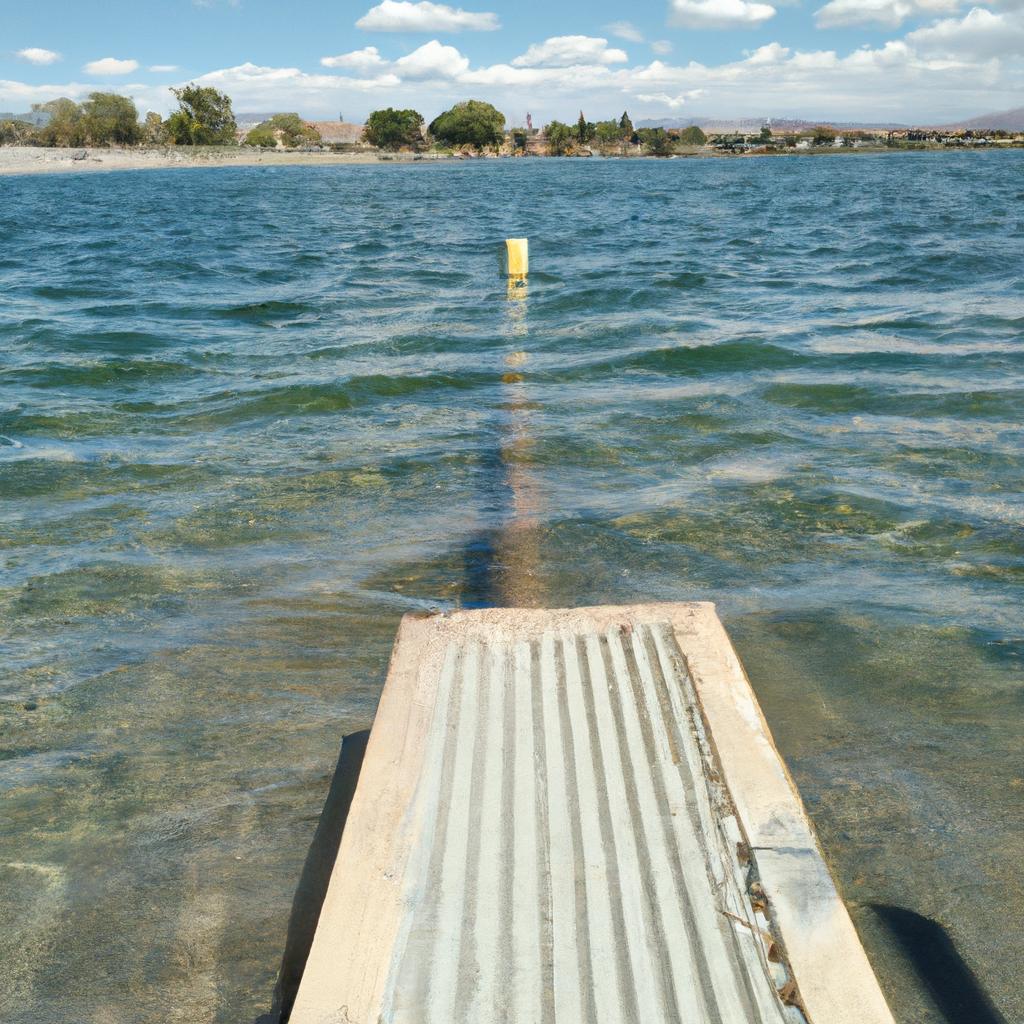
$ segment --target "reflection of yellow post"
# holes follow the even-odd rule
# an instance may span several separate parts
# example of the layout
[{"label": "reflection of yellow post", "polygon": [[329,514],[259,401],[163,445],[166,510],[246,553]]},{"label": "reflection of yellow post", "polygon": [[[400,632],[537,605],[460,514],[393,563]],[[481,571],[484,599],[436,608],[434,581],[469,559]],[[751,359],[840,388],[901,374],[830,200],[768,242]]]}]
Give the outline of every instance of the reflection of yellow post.
[{"label": "reflection of yellow post", "polygon": [[[496,543],[496,553],[500,566],[500,595],[503,604],[510,606],[537,606],[543,604],[543,585],[538,577],[541,503],[536,482],[530,468],[534,443],[529,430],[530,403],[527,396],[522,370],[528,361],[527,351],[515,350],[505,357],[506,372],[502,376],[505,395],[503,407],[507,414],[500,446],[500,452],[511,501],[510,513]],[[508,277],[507,308],[509,331],[518,340],[527,334],[526,313],[527,305],[528,243],[526,239],[507,239],[503,254],[503,269]]]}]

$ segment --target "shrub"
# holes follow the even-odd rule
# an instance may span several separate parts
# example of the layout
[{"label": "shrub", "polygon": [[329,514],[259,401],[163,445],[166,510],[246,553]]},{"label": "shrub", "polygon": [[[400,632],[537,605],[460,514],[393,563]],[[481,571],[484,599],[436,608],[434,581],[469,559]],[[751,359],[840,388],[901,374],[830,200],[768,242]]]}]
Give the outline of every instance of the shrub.
[{"label": "shrub", "polygon": [[82,146],[86,139],[83,122],[83,112],[81,106],[68,98],[59,98],[54,100],[31,106],[34,112],[48,114],[49,120],[35,131],[35,139],[40,144],[46,146]]},{"label": "shrub", "polygon": [[144,142],[150,145],[160,145],[166,141],[166,137],[165,126],[163,120],[159,114],[151,111],[147,113],[142,128],[142,134]]},{"label": "shrub", "polygon": [[276,135],[286,147],[292,148],[299,145],[320,143],[322,139],[318,131],[299,117],[298,113],[279,113],[273,115],[270,120],[257,127],[265,128]]},{"label": "shrub", "polygon": [[546,126],[544,131],[548,144],[549,154],[555,156],[564,155],[571,146],[573,138],[573,131],[568,124],[557,121],[553,121]]},{"label": "shrub", "polygon": [[248,132],[245,138],[245,145],[272,149],[277,147],[277,139],[275,135],[269,128],[264,125],[259,125]]},{"label": "shrub", "polygon": [[32,138],[33,130],[32,126],[27,122],[15,120],[2,120],[0,124],[0,145],[23,145]]},{"label": "shrub", "polygon": [[88,141],[94,146],[103,146],[112,144],[133,145],[142,140],[142,130],[138,122],[138,113],[134,103],[130,98],[111,93],[93,92],[82,106],[82,126]]},{"label": "shrub", "polygon": [[179,109],[171,114],[165,123],[168,140],[176,145],[232,145],[236,143],[236,133],[237,129],[230,98],[212,87],[202,87],[191,84],[180,89],[170,89],[179,102]]},{"label": "shrub", "polygon": [[637,133],[644,148],[650,155],[659,156],[667,156],[671,154],[673,147],[673,140],[662,127],[640,129]]},{"label": "shrub", "polygon": [[364,138],[370,145],[387,150],[397,150],[403,147],[419,147],[423,141],[423,130],[424,119],[417,111],[410,109],[388,108],[372,112],[365,123]]},{"label": "shrub", "polygon": [[682,130],[679,135],[680,142],[686,145],[697,145],[702,146],[707,143],[707,137],[700,127],[693,125]]},{"label": "shrub", "polygon": [[429,133],[441,143],[452,146],[472,146],[478,149],[497,145],[502,141],[505,116],[492,105],[483,101],[470,100],[458,104],[438,116],[429,126]]}]

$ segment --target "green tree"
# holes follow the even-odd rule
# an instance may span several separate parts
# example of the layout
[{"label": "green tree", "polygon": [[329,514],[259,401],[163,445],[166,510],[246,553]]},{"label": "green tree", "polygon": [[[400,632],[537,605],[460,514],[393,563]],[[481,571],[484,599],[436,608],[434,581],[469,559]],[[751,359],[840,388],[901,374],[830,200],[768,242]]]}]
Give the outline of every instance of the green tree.
[{"label": "green tree", "polygon": [[230,98],[225,94],[211,87],[202,87],[192,84],[179,89],[171,89],[179,103],[179,108],[169,116],[166,122],[167,139],[175,145],[234,145],[237,141],[236,134],[237,128]]},{"label": "green tree", "polygon": [[142,134],[144,142],[149,145],[161,145],[165,140],[165,128],[163,120],[158,113],[150,111],[146,115],[145,119],[142,126]]},{"label": "green tree", "polygon": [[266,128],[282,141],[284,146],[291,148],[305,144],[319,144],[322,140],[319,132],[305,121],[296,113],[276,113],[266,122],[259,126]]},{"label": "green tree", "polygon": [[403,147],[417,147],[422,145],[424,118],[414,109],[398,109],[390,107],[372,112],[366,122],[363,135],[366,142],[378,148],[388,150],[397,150]]},{"label": "green tree", "polygon": [[836,135],[835,129],[830,126],[824,125],[818,125],[813,130],[813,145],[817,146],[824,145],[830,145],[835,141]]},{"label": "green tree", "polygon": [[33,128],[28,122],[7,119],[0,122],[0,145],[22,145],[29,141],[33,134]]},{"label": "green tree", "polygon": [[701,128],[695,125],[691,125],[680,132],[679,137],[680,142],[686,145],[697,145],[702,146],[707,143],[707,139],[706,135]]},{"label": "green tree", "polygon": [[597,122],[594,128],[594,138],[600,148],[604,151],[618,148],[623,142],[622,134],[618,121],[610,120]]},{"label": "green tree", "polygon": [[759,137],[759,141],[764,142],[769,142],[772,138],[772,131],[770,126],[766,124],[760,130]]},{"label": "green tree", "polygon": [[555,156],[564,155],[571,146],[573,138],[573,129],[568,125],[558,121],[553,121],[545,127],[544,132],[548,144],[549,154]]},{"label": "green tree", "polygon": [[265,124],[261,124],[250,130],[245,137],[245,144],[249,146],[272,149],[277,147],[277,138],[273,131]]},{"label": "green tree", "polygon": [[83,112],[81,106],[68,98],[60,98],[31,106],[34,112],[48,114],[50,119],[36,131],[35,136],[39,143],[45,146],[67,147],[84,145],[86,138],[83,122]]},{"label": "green tree", "polygon": [[82,124],[84,132],[90,143],[95,146],[117,145],[133,145],[141,141],[142,131],[138,121],[138,111],[130,98],[111,93],[93,92],[82,105]]},{"label": "green tree", "polygon": [[651,155],[662,157],[670,155],[673,149],[673,140],[662,126],[654,128],[641,128],[637,133],[646,151]]},{"label": "green tree", "polygon": [[519,128],[514,128],[511,133],[511,144],[513,152],[526,152],[528,137],[525,129]]},{"label": "green tree", "polygon": [[621,137],[625,141],[631,140],[635,131],[633,124],[627,112],[624,111],[618,123]]},{"label": "green tree", "polygon": [[503,137],[505,116],[492,105],[483,101],[470,100],[457,104],[434,119],[428,129],[431,135],[441,143],[451,146],[472,146],[478,149],[498,145]]},{"label": "green tree", "polygon": [[587,121],[581,110],[579,116],[575,129],[575,136],[580,145],[586,145],[594,138],[595,132],[595,125]]}]

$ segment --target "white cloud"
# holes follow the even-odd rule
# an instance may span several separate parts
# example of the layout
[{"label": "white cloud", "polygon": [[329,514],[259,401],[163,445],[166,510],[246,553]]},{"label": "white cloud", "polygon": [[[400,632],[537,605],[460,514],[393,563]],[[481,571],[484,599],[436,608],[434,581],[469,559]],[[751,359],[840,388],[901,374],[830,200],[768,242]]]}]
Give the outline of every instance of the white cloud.
[{"label": "white cloud", "polygon": [[644,37],[641,31],[629,21],[617,21],[604,26],[609,33],[617,38],[636,43],[643,42]]},{"label": "white cloud", "polygon": [[1024,56],[1024,12],[995,13],[983,8],[974,8],[961,19],[953,18],[941,20],[932,25],[909,33],[907,39],[918,52],[929,56],[955,59],[974,58],[980,60],[1013,56]]},{"label": "white cloud", "polygon": [[532,44],[525,53],[515,58],[511,63],[516,67],[568,67],[577,65],[622,63],[628,61],[628,56],[622,49],[608,48],[608,40],[604,38],[579,35],[568,35],[549,38],[542,43]]},{"label": "white cloud", "polygon": [[16,56],[23,60],[36,65],[43,66],[53,64],[61,59],[61,55],[54,51],[42,48],[34,47],[30,47],[17,51]]},{"label": "white cloud", "polygon": [[776,42],[773,42],[762,46],[749,53],[744,63],[749,66],[761,66],[781,63],[790,55],[790,49]]},{"label": "white cloud", "polygon": [[364,72],[382,68],[389,63],[381,56],[377,47],[369,46],[362,49],[335,56],[321,57],[320,64],[325,67],[334,68],[349,68]]},{"label": "white cloud", "polygon": [[[402,86],[401,78],[391,72],[367,78],[357,78],[334,74],[310,74],[295,68],[275,68],[246,63],[237,66],[209,72],[194,79],[199,85],[211,85],[231,95],[236,110],[296,109],[306,116],[335,114],[341,103],[347,108],[356,103],[364,104],[367,109],[374,109],[385,96],[389,102]],[[166,100],[161,99],[161,108],[166,110]]]},{"label": "white cloud", "polygon": [[433,32],[492,31],[500,28],[499,16],[490,12],[472,12],[427,0],[416,2],[409,0],[383,0],[380,4],[372,8],[355,23],[357,27],[367,31],[402,32]]},{"label": "white cloud", "polygon": [[814,13],[817,27],[827,28],[874,23],[896,28],[905,20],[915,14],[928,13],[932,14],[954,12],[959,5],[959,0],[832,0]]},{"label": "white cloud", "polygon": [[448,79],[454,78],[469,69],[469,60],[454,47],[442,44],[437,40],[432,40],[405,56],[395,61],[393,67],[402,78],[427,79],[435,76]]},{"label": "white cloud", "polygon": [[171,73],[179,70],[178,65],[152,65],[147,69],[152,73],[156,73],[160,74],[167,73]]},{"label": "white cloud", "polygon": [[651,50],[656,54],[663,56],[671,53],[673,47],[671,42],[667,40],[655,40],[650,43]]},{"label": "white cloud", "polygon": [[106,57],[86,64],[82,69],[88,74],[96,76],[113,76],[131,74],[139,68],[138,61],[131,59],[118,59],[111,57]]},{"label": "white cloud", "polygon": [[777,9],[770,4],[748,0],[670,0],[669,19],[670,23],[679,26],[700,29],[711,28],[733,28],[759,25],[775,15]]},{"label": "white cloud", "polygon": [[[596,119],[625,107],[638,116],[641,104],[665,112],[686,108],[707,116],[800,116],[811,119],[944,124],[985,111],[1017,106],[1024,83],[1023,13],[980,8],[963,16],[951,17],[882,44],[840,53],[832,49],[801,51],[773,42],[753,48],[740,59],[714,65],[654,58],[645,64],[629,64],[597,37],[572,37],[536,44],[527,60],[474,66],[461,51],[434,38],[400,59],[388,60],[372,47],[326,59],[315,74],[292,67],[267,67],[247,63],[210,72],[195,79],[228,92],[237,110],[296,109],[306,116],[334,116],[339,108],[355,119],[383,105],[416,107],[429,119],[453,103],[471,96],[492,102],[515,119],[531,109],[535,123],[572,117],[581,106]],[[17,109],[62,95],[79,98],[96,88],[87,81],[41,85],[0,81],[0,109]],[[128,80],[122,88],[142,109],[167,110],[172,101],[166,89],[156,85],[137,85]]]}]

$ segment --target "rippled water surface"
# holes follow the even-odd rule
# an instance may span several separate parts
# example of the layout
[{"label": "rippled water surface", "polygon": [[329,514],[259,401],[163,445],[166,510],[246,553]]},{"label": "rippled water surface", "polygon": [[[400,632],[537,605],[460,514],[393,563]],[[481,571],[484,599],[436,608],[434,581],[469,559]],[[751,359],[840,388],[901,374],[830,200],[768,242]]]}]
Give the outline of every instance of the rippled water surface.
[{"label": "rippled water surface", "polygon": [[[715,161],[510,161],[455,165],[206,170],[0,179],[0,960],[0,1018],[10,1023],[251,1022],[268,1009],[294,892],[344,734],[370,723],[398,619],[407,610],[499,603],[565,604],[701,598],[717,600],[901,1020],[944,1021],[878,907],[904,908],[938,924],[1005,1019],[1022,1021],[1024,772],[1024,498],[1024,153]],[[526,294],[509,295],[496,273],[495,241],[528,234],[533,271]]]}]

